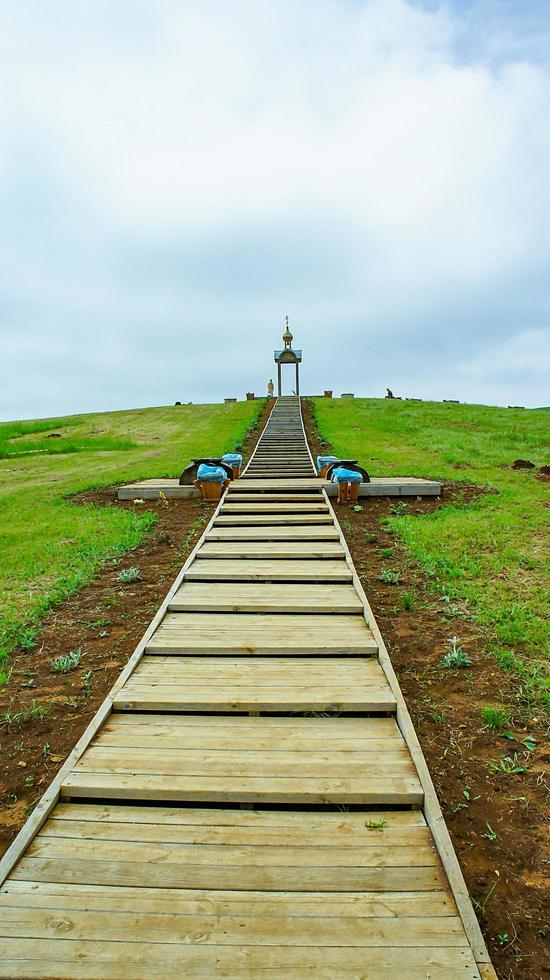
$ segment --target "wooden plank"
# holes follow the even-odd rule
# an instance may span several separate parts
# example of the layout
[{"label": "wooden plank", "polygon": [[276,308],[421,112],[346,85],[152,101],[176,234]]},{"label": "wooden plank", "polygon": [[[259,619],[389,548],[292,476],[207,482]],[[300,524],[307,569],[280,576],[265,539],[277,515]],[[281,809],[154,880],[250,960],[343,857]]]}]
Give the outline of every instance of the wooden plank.
[{"label": "wooden plank", "polygon": [[242,614],[178,613],[169,612],[147,644],[148,653],[223,653],[238,652],[242,654],[332,654],[375,655],[378,648],[362,617],[333,614],[329,615]]},{"label": "wooden plank", "polygon": [[311,541],[303,542],[294,540],[289,542],[274,541],[260,542],[255,541],[237,542],[217,542],[205,541],[198,552],[198,558],[203,559],[223,558],[241,559],[254,558],[277,559],[293,559],[298,558],[315,559],[344,558],[344,551],[339,541],[329,541],[317,542]]},{"label": "wooden plank", "polygon": [[287,502],[279,500],[275,502],[249,502],[248,497],[243,501],[235,503],[229,496],[221,508],[221,515],[234,514],[271,514],[269,513],[282,514],[292,513],[294,514],[321,513],[326,514],[330,513],[328,505],[324,501],[314,502]]},{"label": "wooden plank", "polygon": [[[270,947],[318,947],[321,932],[329,927],[332,944],[339,947],[378,947],[387,945],[394,947],[463,947],[467,944],[459,917],[421,917],[393,919],[387,917],[364,919],[345,917],[325,919],[320,908],[317,916],[281,919],[254,916],[252,910],[241,916],[216,916],[205,912],[183,917],[175,912],[140,912],[137,924],[135,912],[87,909],[83,911],[74,908],[63,912],[69,913],[71,941],[83,940],[121,942],[128,941],[128,936],[137,935],[141,943],[171,943],[180,945],[185,938],[200,934],[208,936],[208,944],[232,947],[246,944]],[[1,903],[3,935],[24,938],[33,935],[39,940],[59,938],[60,915],[39,907],[15,907]]]},{"label": "wooden plank", "polygon": [[257,540],[270,541],[285,540],[289,541],[312,540],[322,541],[331,540],[338,540],[338,533],[333,526],[326,526],[312,527],[303,525],[284,527],[271,526],[261,527],[220,527],[216,525],[208,532],[207,541],[246,541]]},{"label": "wooden plank", "polygon": [[[314,833],[326,838],[331,845],[338,838],[343,842],[363,839],[371,834],[366,827],[366,820],[385,820],[384,826],[376,835],[400,834],[420,828],[428,828],[421,810],[359,811],[338,812],[327,810],[310,811],[292,810],[250,810],[217,808],[124,806],[120,804],[89,804],[85,806],[69,803],[58,803],[50,819],[60,821],[98,822],[113,825],[120,823],[152,823],[166,826],[194,827],[204,831],[207,827],[248,828],[251,833],[286,831],[300,835]],[[111,729],[121,730],[139,724],[139,719],[122,716],[110,723]],[[401,738],[395,720],[376,719],[376,729],[386,727],[388,734],[395,733]],[[167,719],[181,728],[183,719],[167,715]],[[273,728],[281,719],[268,719],[266,728]],[[374,727],[374,722],[364,718],[362,727]],[[221,723],[223,719],[215,718],[213,723]],[[148,720],[156,724],[155,715]],[[291,719],[284,719],[287,725]]]},{"label": "wooden plank", "polygon": [[44,939],[38,944],[34,939],[20,938],[0,941],[0,977],[46,980],[74,980],[80,978],[131,980],[137,978],[156,978],[162,974],[172,977],[220,976],[236,978],[259,976],[305,978],[314,975],[323,979],[338,980],[342,977],[365,976],[365,957],[368,961],[369,980],[389,980],[399,975],[413,980],[479,980],[479,973],[467,947],[404,947],[400,949],[380,946],[371,949],[330,946],[303,947],[243,945],[239,947],[191,942],[177,944],[128,942],[66,941]]},{"label": "wooden plank", "polygon": [[222,512],[216,521],[214,527],[230,526],[237,528],[250,526],[263,527],[272,527],[280,525],[287,527],[294,525],[307,526],[328,525],[333,526],[332,516],[327,513],[300,513],[296,514],[290,513],[279,514],[272,512],[267,514],[257,513],[248,514],[242,513],[228,513]]},{"label": "wooden plank", "polygon": [[[368,742],[344,751],[330,742],[330,733],[340,726],[340,718],[324,718],[325,746],[312,748],[308,743],[310,718],[292,719],[291,731],[302,735],[301,749],[285,747],[285,724],[278,726],[277,749],[259,749],[255,741],[258,724],[263,718],[226,717],[223,728],[205,727],[198,733],[194,749],[165,749],[159,739],[158,747],[147,748],[142,745],[120,747],[104,741],[101,732],[64,782],[63,795],[96,797],[101,794],[113,799],[218,800],[239,802],[352,803],[384,804],[388,803],[417,805],[423,801],[414,769],[403,743],[388,745],[387,749],[369,748]],[[242,739],[240,749],[228,749],[225,736],[227,730]],[[350,730],[361,730],[361,719]],[[118,715],[111,724],[116,729]]]},{"label": "wooden plank", "polygon": [[185,574],[185,581],[207,581],[218,580],[227,582],[236,581],[275,581],[298,582],[350,582],[352,578],[351,570],[346,562],[333,560],[286,560],[282,559],[262,560],[242,560],[238,562],[233,560],[233,555],[229,554],[226,559],[221,560],[197,558]]},{"label": "wooden plank", "polygon": [[363,607],[353,586],[342,584],[289,584],[268,582],[234,583],[225,581],[204,583],[185,580],[170,601],[169,608],[174,611],[194,612],[309,613],[322,613],[362,614]]},{"label": "wooden plank", "polygon": [[367,918],[387,918],[452,917],[457,914],[454,904],[446,891],[416,892],[357,893],[250,891],[216,891],[200,889],[130,888],[123,886],[69,884],[54,882],[28,882],[24,880],[10,880],[3,889],[0,900],[2,907],[17,907],[22,901],[32,907],[69,910],[86,908],[104,910],[142,912],[174,912],[181,916],[194,915],[205,911],[217,916],[232,916],[251,915],[255,918],[288,920],[312,916],[322,916],[330,927],[331,918],[343,917],[362,921]]}]

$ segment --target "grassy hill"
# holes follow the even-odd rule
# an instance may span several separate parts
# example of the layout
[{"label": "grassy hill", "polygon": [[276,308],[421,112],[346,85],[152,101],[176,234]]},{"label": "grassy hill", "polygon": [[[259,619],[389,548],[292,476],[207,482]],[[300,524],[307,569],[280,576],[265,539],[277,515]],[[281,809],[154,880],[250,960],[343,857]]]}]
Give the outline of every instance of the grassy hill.
[{"label": "grassy hill", "polygon": [[550,464],[550,409],[518,410],[472,405],[363,399],[345,400],[314,399],[316,421],[322,436],[332,444],[336,453],[359,458],[373,476],[406,475],[475,484],[494,491],[484,494],[466,507],[452,504],[424,517],[394,514],[389,523],[447,601],[467,603],[468,614],[487,629],[490,646],[500,664],[520,673],[524,698],[548,689],[549,664],[548,603],[550,484],[535,470],[510,470],[510,464],[517,458],[531,460],[537,467]]},{"label": "grassy hill", "polygon": [[67,495],[93,487],[150,477],[178,475],[191,457],[227,451],[240,441],[256,419],[264,402],[256,401],[232,404],[179,406],[73,416],[60,418],[0,424],[0,642],[0,683],[7,677],[6,656],[18,643],[31,650],[37,626],[44,611],[90,580],[105,557],[118,555],[138,543],[155,517],[120,509],[76,505],[66,499]]}]

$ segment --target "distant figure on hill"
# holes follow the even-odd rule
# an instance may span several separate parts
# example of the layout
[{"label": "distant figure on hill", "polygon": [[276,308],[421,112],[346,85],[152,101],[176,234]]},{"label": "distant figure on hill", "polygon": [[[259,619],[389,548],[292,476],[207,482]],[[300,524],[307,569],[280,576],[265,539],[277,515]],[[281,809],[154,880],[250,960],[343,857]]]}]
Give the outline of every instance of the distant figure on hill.
[{"label": "distant figure on hill", "polygon": [[391,389],[387,388],[386,388],[386,393],[385,398],[389,399],[393,399],[395,397]]},{"label": "distant figure on hill", "polygon": [[273,398],[274,394],[274,385],[272,379],[270,379],[267,386],[268,392],[268,398]]}]

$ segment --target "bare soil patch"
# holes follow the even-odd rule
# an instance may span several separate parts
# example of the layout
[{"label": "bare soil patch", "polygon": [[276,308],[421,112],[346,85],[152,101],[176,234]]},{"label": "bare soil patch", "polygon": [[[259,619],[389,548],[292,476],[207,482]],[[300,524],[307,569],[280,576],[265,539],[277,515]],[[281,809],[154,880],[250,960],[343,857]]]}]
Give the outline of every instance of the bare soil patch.
[{"label": "bare soil patch", "polygon": [[[360,512],[338,506],[336,510],[360,578],[383,635],[420,740],[498,976],[507,980],[540,980],[550,975],[548,952],[549,925],[548,852],[549,754],[544,719],[518,702],[518,679],[500,669],[486,648],[488,637],[473,620],[467,607],[445,601],[396,538],[380,525],[395,500],[366,498]],[[485,491],[480,487],[446,483],[440,499],[408,498],[407,514],[424,515],[449,503],[466,505]],[[441,661],[452,635],[458,636],[473,665],[464,669],[443,669]],[[482,710],[486,705],[499,706],[510,714],[505,730],[514,733],[515,742],[483,725]],[[320,442],[309,406],[305,405],[305,425],[313,452],[330,450],[326,441]],[[491,770],[490,763],[498,764],[503,756],[513,759],[526,771],[508,774]],[[399,571],[398,583],[385,583],[379,578],[383,569]],[[413,609],[403,609],[404,593],[413,595]],[[523,744],[529,735],[537,742],[532,752]]]}]

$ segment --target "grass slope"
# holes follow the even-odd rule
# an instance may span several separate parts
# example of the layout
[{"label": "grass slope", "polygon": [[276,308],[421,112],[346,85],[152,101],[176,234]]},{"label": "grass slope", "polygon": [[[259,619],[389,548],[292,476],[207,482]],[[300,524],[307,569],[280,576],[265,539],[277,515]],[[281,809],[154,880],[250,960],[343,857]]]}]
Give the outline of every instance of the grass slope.
[{"label": "grass slope", "polygon": [[373,476],[405,475],[477,484],[498,491],[484,495],[465,508],[451,504],[426,517],[394,516],[389,523],[439,589],[450,600],[466,600],[470,614],[488,630],[490,646],[500,664],[519,673],[527,696],[548,686],[549,646],[548,623],[548,555],[549,484],[537,478],[535,470],[507,470],[515,458],[529,459],[538,466],[550,464],[550,410],[511,410],[487,406],[363,399],[349,401],[314,399],[316,419],[321,434],[333,445],[335,453],[359,458]]},{"label": "grass slope", "polygon": [[[6,681],[6,656],[18,644],[32,648],[36,627],[45,611],[90,580],[105,557],[119,555],[138,543],[154,520],[153,514],[130,513],[121,509],[78,506],[65,499],[66,495],[93,487],[157,476],[178,475],[191,457],[227,451],[240,441],[258,416],[263,403],[256,401],[232,404],[183,406],[103,413],[44,420],[0,424],[0,682]],[[54,431],[59,437],[47,438]]]}]

